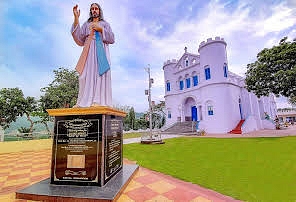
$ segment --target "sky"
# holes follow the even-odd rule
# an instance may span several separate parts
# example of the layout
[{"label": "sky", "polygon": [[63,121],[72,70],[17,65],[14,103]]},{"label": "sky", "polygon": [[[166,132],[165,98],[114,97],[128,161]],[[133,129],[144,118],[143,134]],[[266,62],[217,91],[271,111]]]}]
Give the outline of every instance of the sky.
[{"label": "sky", "polygon": [[[111,59],[113,105],[133,106],[137,112],[143,112],[148,110],[148,99],[144,92],[148,87],[148,74],[144,69],[149,66],[151,70],[151,76],[154,80],[152,88],[152,99],[157,103],[164,99],[164,88],[163,63],[169,59],[178,59],[183,55],[185,45],[189,53],[198,54],[198,47],[201,42],[217,36],[223,37],[227,43],[227,54],[229,70],[244,77],[247,64],[256,61],[256,55],[264,48],[270,48],[278,43],[283,37],[288,36],[289,40],[296,38],[296,0],[290,0],[160,0],[156,1],[146,0],[112,0],[104,1],[97,1],[102,7],[105,20],[110,24],[115,36],[115,43],[109,46]],[[30,0],[0,0],[0,88],[11,88],[18,87],[24,92],[25,96],[32,96],[38,99],[41,94],[40,89],[47,86],[54,80],[53,70],[63,67],[74,70],[83,48],[76,45],[71,35],[70,31],[73,21],[73,6],[78,4],[81,12],[80,19],[81,24],[87,20],[90,4],[95,1],[79,0],[52,0],[48,1]],[[278,108],[290,107],[284,98],[276,99]]]}]

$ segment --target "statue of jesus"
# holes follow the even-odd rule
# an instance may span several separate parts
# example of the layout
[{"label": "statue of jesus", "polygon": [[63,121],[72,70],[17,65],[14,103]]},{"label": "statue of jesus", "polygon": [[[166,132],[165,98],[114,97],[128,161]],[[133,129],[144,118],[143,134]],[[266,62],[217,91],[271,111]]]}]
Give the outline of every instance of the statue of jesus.
[{"label": "statue of jesus", "polygon": [[71,29],[71,31],[73,38],[77,45],[84,47],[76,67],[76,70],[79,74],[79,90],[77,102],[73,107],[85,107],[108,106],[112,106],[112,99],[111,78],[110,63],[109,44],[114,44],[114,35],[108,22],[105,21],[103,17],[103,12],[99,4],[93,2],[90,7],[89,18],[81,27],[79,22],[80,10],[78,10],[78,5],[73,6],[74,22]]}]

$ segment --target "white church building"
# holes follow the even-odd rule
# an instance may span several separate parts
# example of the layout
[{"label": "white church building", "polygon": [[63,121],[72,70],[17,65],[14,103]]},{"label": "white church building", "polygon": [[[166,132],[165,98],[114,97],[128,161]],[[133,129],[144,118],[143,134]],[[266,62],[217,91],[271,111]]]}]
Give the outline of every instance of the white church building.
[{"label": "white church building", "polygon": [[226,43],[223,38],[215,37],[215,39],[210,38],[200,43],[197,54],[188,53],[185,46],[185,52],[179,60],[174,59],[166,61],[163,66],[165,86],[166,129],[178,122],[194,121],[198,121],[198,128],[204,130],[208,133],[217,133],[219,134],[232,132],[237,133],[245,133],[256,130],[263,129],[271,129],[275,128],[273,121],[276,115],[276,104],[273,95],[258,98],[255,94],[248,92],[245,87],[244,78],[229,71],[227,58]]}]

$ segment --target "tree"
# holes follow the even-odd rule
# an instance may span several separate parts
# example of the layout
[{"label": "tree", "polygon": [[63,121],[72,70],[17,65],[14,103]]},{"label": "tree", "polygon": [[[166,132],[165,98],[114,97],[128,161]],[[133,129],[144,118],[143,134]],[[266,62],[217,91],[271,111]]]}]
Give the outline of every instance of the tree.
[{"label": "tree", "polygon": [[34,121],[35,124],[40,123],[44,125],[49,135],[53,136],[53,131],[50,131],[48,124],[48,122],[53,121],[53,118],[48,115],[48,113],[43,111],[44,109],[39,106],[37,110],[38,111],[33,112],[32,115],[35,116],[39,117],[41,119],[39,120]]},{"label": "tree", "polygon": [[30,124],[29,132],[32,133],[33,129],[34,123],[30,117],[31,113],[35,111],[37,106],[37,102],[34,97],[26,97],[25,99],[23,92],[18,88],[4,88],[0,90],[0,109],[1,125],[4,129],[8,127],[11,122],[16,121],[16,120],[18,116],[22,116],[25,114]]},{"label": "tree", "polygon": [[18,131],[24,135],[20,136],[27,139],[33,139],[33,137],[32,133],[33,129],[24,127],[20,127],[19,129],[18,127]]},{"label": "tree", "polygon": [[32,115],[32,113],[36,111],[37,107],[37,102],[34,97],[29,97],[25,98],[25,101],[22,107],[23,107],[23,114],[25,114],[27,118],[27,119],[30,123],[29,133],[32,135],[34,123],[36,123],[31,119],[30,115]]},{"label": "tree", "polygon": [[166,116],[164,111],[165,109],[165,103],[164,101],[160,101],[160,103],[159,103],[154,106],[153,107],[152,122],[153,120],[152,125],[152,127],[155,128],[160,128],[165,124],[165,120]]},{"label": "tree", "polygon": [[290,96],[288,99],[288,101],[292,106],[296,106],[296,96]]},{"label": "tree", "polygon": [[45,94],[40,97],[38,111],[34,114],[41,118],[41,120],[36,122],[44,124],[49,134],[50,132],[47,122],[53,120],[48,115],[45,109],[51,109],[67,107],[73,107],[76,103],[78,92],[78,76],[75,70],[69,70],[64,68],[60,68],[57,70],[53,70],[55,77],[53,81],[47,87],[41,88],[41,92]]},{"label": "tree", "polygon": [[136,129],[147,129],[149,127],[149,123],[146,119],[146,116],[148,116],[147,114],[144,114],[140,117],[138,118],[140,119],[136,119]]},{"label": "tree", "polygon": [[134,108],[132,106],[128,114],[128,118],[129,128],[133,130],[135,129],[135,121],[136,121]]},{"label": "tree", "polygon": [[250,91],[254,92],[258,97],[263,96],[267,96],[271,93],[273,93],[277,96],[281,95],[293,99],[296,95],[296,38],[291,42],[287,40],[287,36],[280,41],[279,45],[275,46],[271,48],[266,48],[257,54],[257,60],[253,63],[247,65],[246,80],[246,88]]},{"label": "tree", "polygon": [[18,116],[22,116],[23,115],[22,106],[25,101],[23,93],[19,88],[4,88],[0,90],[0,109],[1,125],[4,129],[8,128],[10,123],[16,120]]},{"label": "tree", "polygon": [[41,106],[43,110],[53,108],[53,109],[57,108],[70,107],[74,106],[76,103],[78,92],[78,76],[75,70],[70,70],[63,68],[59,68],[58,70],[54,70],[55,77],[53,81],[49,85],[48,87],[45,87],[40,90],[45,94],[41,96],[40,100]]}]

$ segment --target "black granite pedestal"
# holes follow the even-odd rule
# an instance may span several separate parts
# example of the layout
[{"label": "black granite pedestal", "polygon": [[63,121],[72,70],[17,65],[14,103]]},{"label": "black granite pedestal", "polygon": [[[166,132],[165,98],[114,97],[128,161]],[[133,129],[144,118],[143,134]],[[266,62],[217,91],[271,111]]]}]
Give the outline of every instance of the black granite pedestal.
[{"label": "black granite pedestal", "polygon": [[[55,116],[54,137],[52,151],[51,175],[49,179],[36,184],[21,191],[16,194],[17,198],[29,199],[38,200],[48,197],[47,201],[59,201],[52,198],[64,197],[73,199],[86,197],[96,201],[106,201],[105,198],[109,201],[117,195],[129,180],[128,180],[137,169],[137,166],[128,166],[123,169],[122,146],[123,148],[123,118],[126,113],[106,106],[82,108],[54,109],[47,110],[50,116]],[[37,198],[33,197],[33,191]],[[24,190],[30,190],[25,193]],[[37,188],[42,186],[42,189]]]}]

